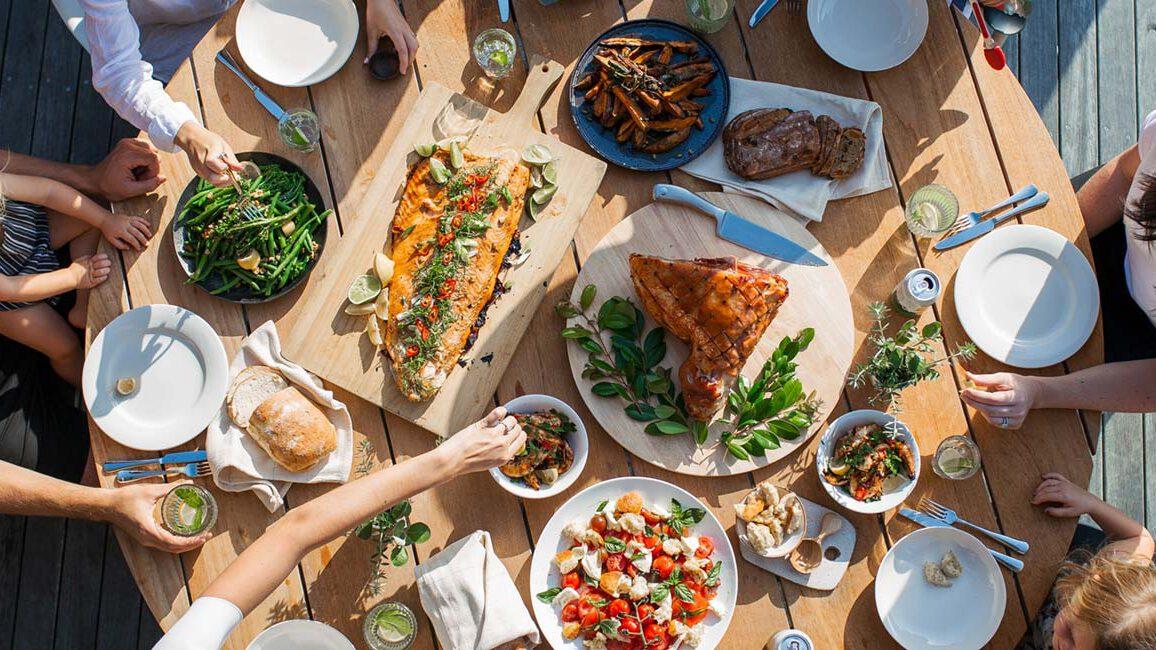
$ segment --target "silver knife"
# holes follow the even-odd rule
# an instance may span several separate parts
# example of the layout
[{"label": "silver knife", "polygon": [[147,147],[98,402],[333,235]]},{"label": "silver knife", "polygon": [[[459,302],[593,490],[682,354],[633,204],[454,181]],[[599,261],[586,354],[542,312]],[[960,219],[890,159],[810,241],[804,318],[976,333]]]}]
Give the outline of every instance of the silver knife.
[{"label": "silver knife", "polygon": [[159,465],[193,463],[207,460],[207,450],[195,450],[191,451],[173,452],[157,458],[119,461],[109,461],[102,464],[102,470],[107,473],[127,468],[149,465]]},{"label": "silver knife", "polygon": [[253,93],[258,102],[271,114],[280,122],[285,113],[285,111],[277,102],[258,86],[244,73],[233,59],[225,50],[220,50],[215,58],[238,77]]},{"label": "silver knife", "polygon": [[1018,215],[1040,208],[1047,204],[1051,197],[1045,192],[1041,192],[1009,211],[987,219],[957,234],[947,238],[935,244],[933,248],[938,251],[948,250],[973,240],[990,232],[1000,223]]},{"label": "silver knife", "polygon": [[749,21],[749,27],[753,28],[778,4],[779,0],[765,0],[756,8]]},{"label": "silver knife", "polygon": [[786,262],[814,266],[828,266],[827,262],[798,244],[782,236],[743,218],[736,214],[718,207],[690,191],[678,186],[666,184],[656,184],[653,191],[653,199],[676,203],[693,208],[712,216],[717,220],[717,233],[719,237],[753,251]]},{"label": "silver knife", "polygon": [[[899,508],[899,514],[925,527],[942,527],[951,528],[952,526],[943,521],[936,518],[908,508]],[[1024,568],[1024,564],[1021,560],[1009,556],[989,548],[988,550],[995,560],[1015,572],[1019,572]]]}]

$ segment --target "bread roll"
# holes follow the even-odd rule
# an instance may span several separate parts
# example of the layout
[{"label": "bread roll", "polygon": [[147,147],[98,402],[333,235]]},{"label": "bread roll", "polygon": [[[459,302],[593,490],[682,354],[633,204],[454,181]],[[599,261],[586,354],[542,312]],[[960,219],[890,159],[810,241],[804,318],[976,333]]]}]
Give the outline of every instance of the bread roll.
[{"label": "bread roll", "polygon": [[252,412],[269,397],[290,385],[279,371],[266,366],[250,366],[243,369],[234,380],[228,392],[226,399],[229,416],[236,425],[243,429],[248,426]]},{"label": "bread roll", "polygon": [[247,432],[275,461],[287,470],[297,472],[311,467],[334,450],[336,446],[336,430],[319,408],[293,386],[277,392],[263,401],[251,414]]}]

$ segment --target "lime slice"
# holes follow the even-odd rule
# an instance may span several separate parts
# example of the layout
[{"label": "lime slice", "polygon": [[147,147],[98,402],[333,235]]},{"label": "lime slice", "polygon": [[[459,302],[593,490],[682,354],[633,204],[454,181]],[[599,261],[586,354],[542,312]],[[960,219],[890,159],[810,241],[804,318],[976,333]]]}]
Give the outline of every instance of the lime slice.
[{"label": "lime slice", "polygon": [[507,67],[510,62],[508,53],[502,50],[498,50],[491,53],[489,59],[491,63],[498,67],[503,68]]},{"label": "lime slice", "polygon": [[529,214],[532,220],[537,221],[541,205],[535,203],[531,200],[532,201],[527,202],[527,206]]},{"label": "lime slice", "polygon": [[522,155],[522,159],[526,162],[533,165],[544,165],[550,162],[553,157],[549,148],[540,144],[531,144],[524,148]]},{"label": "lime slice", "polygon": [[398,643],[409,637],[413,631],[413,626],[403,612],[395,610],[382,610],[375,616],[376,633],[381,640],[390,643]]},{"label": "lime slice", "polygon": [[343,311],[347,314],[353,316],[362,316],[375,313],[376,306],[374,302],[367,302],[360,304],[346,306]]},{"label": "lime slice", "polygon": [[723,18],[726,14],[729,8],[727,0],[699,0],[698,6],[701,17],[707,20],[717,20]]},{"label": "lime slice", "polygon": [[557,167],[556,160],[550,160],[542,169],[542,175],[548,185],[557,185]]},{"label": "lime slice", "polygon": [[531,169],[530,182],[532,187],[536,188],[540,188],[544,187],[544,182],[542,168],[534,165]]},{"label": "lime slice", "polygon": [[437,143],[420,143],[415,146],[414,149],[417,154],[423,157],[428,157],[437,151],[438,147]]},{"label": "lime slice", "polygon": [[445,151],[450,151],[452,144],[457,143],[460,145],[464,145],[468,139],[466,135],[459,135],[455,136],[451,136],[438,141],[437,147]]},{"label": "lime slice", "polygon": [[459,170],[464,166],[465,162],[461,148],[458,142],[455,141],[450,144],[450,161],[454,170]]},{"label": "lime slice", "polygon": [[116,385],[116,389],[119,394],[123,396],[127,396],[133,393],[136,389],[136,380],[131,377],[125,377],[117,380]]},{"label": "lime slice", "polygon": [[367,274],[356,277],[348,288],[348,296],[349,302],[355,305],[363,304],[374,300],[378,295],[382,289],[382,284],[375,274]]},{"label": "lime slice", "polygon": [[451,178],[452,174],[448,168],[437,158],[429,158],[430,173],[432,178],[438,185],[445,184]]},{"label": "lime slice", "polygon": [[557,189],[557,186],[551,184],[535,191],[532,196],[532,204],[544,205],[550,201],[554,195]]},{"label": "lime slice", "polygon": [[944,461],[940,463],[940,466],[943,471],[948,474],[955,474],[969,471],[976,466],[972,460],[965,458],[960,458],[950,461]]},{"label": "lime slice", "polygon": [[830,459],[828,466],[828,470],[837,476],[843,476],[850,470],[849,466],[844,462],[833,459]]}]

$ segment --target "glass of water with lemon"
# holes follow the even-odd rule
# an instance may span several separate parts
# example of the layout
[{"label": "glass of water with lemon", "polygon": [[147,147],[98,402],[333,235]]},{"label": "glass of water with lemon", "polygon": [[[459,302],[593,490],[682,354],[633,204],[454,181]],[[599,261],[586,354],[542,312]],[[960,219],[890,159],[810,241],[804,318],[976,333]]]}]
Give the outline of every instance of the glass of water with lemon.
[{"label": "glass of water with lemon", "polygon": [[941,477],[953,480],[962,480],[972,477],[979,471],[981,464],[979,448],[968,436],[955,435],[944,439],[940,444],[935,454],[933,469]]},{"label": "glass of water with lemon", "polygon": [[515,40],[512,34],[502,28],[491,28],[480,33],[473,42],[473,53],[476,61],[488,77],[496,79],[506,77],[512,70],[517,49]]},{"label": "glass of water with lemon", "polygon": [[913,193],[908,200],[905,215],[906,222],[910,231],[918,237],[929,238],[944,233],[953,225],[959,214],[959,205],[956,196],[946,187],[933,183],[920,188]]},{"label": "glass of water with lemon", "polygon": [[712,34],[722,29],[730,19],[734,8],[734,0],[685,0],[688,17],[688,22],[691,28],[703,34]]},{"label": "glass of water with lemon", "polygon": [[374,650],[405,650],[411,647],[416,637],[417,625],[416,617],[408,607],[399,602],[385,602],[372,609],[366,616],[363,628],[364,635],[367,645]]}]

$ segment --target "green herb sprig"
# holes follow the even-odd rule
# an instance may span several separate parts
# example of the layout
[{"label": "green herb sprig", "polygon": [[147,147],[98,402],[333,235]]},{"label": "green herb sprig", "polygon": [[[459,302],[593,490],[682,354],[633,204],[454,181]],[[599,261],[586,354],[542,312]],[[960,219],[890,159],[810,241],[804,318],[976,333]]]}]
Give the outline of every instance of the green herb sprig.
[{"label": "green herb sprig", "polygon": [[421,522],[411,523],[409,519],[412,509],[411,503],[407,500],[399,503],[357,526],[352,533],[361,539],[374,542],[375,548],[370,560],[372,574],[367,587],[370,593],[375,596],[379,594],[386,576],[387,562],[396,567],[404,566],[410,560],[406,546],[427,542],[431,535],[430,526]]},{"label": "green herb sprig", "polygon": [[869,306],[874,324],[869,339],[877,349],[868,361],[856,367],[848,383],[852,387],[860,387],[870,382],[875,392],[869,399],[873,402],[890,404],[890,411],[901,412],[901,394],[906,389],[928,379],[937,379],[940,375],[938,367],[955,359],[973,359],[976,353],[976,347],[971,342],[958,345],[956,350],[941,358],[934,358],[935,343],[942,341],[942,325],[937,321],[918,328],[914,320],[904,322],[893,337],[887,335],[889,310],[883,302],[876,302]]}]

